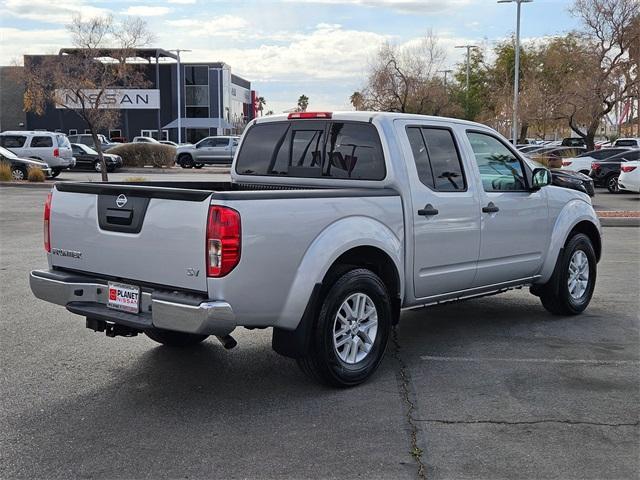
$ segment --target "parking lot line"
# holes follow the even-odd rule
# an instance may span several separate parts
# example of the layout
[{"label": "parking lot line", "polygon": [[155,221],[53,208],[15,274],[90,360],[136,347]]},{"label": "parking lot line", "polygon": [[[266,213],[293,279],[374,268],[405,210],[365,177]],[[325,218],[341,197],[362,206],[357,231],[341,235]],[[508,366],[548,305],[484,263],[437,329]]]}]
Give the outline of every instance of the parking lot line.
[{"label": "parking lot line", "polygon": [[572,359],[550,358],[518,358],[474,357],[459,357],[437,356],[421,356],[420,358],[425,361],[446,362],[498,362],[521,363],[541,363],[564,364],[578,364],[601,365],[640,365],[640,360],[608,360],[586,359]]}]

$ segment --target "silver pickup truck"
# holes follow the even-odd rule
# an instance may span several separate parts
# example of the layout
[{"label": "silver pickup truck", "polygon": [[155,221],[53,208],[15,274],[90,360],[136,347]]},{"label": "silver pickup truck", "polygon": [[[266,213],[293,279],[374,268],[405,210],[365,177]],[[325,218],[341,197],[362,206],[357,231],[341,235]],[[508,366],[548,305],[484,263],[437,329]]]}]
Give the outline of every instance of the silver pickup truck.
[{"label": "silver pickup truck", "polygon": [[34,295],[86,318],[86,326],[111,336],[144,334],[167,346],[190,346],[214,334],[228,347],[235,344],[230,334],[236,327],[273,328],[272,346],[278,353],[297,359],[301,368],[315,379],[332,385],[351,386],[368,379],[381,361],[392,326],[398,322],[402,309],[488,295],[527,285],[550,313],[564,315],[581,314],[592,298],[601,250],[601,228],[587,194],[550,185],[549,170],[530,167],[506,140],[487,126],[459,120],[403,114],[359,112],[304,113],[254,119],[244,132],[228,183],[56,183],[45,205],[44,239],[49,269],[30,272],[30,283]]}]

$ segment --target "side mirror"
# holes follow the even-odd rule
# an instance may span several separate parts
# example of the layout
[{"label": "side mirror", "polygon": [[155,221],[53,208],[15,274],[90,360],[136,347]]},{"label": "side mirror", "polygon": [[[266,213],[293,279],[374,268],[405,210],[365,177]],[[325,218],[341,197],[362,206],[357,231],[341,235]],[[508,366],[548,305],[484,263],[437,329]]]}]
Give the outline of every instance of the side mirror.
[{"label": "side mirror", "polygon": [[551,176],[551,172],[546,168],[535,168],[532,173],[532,189],[537,190],[543,187],[551,184],[552,180]]}]

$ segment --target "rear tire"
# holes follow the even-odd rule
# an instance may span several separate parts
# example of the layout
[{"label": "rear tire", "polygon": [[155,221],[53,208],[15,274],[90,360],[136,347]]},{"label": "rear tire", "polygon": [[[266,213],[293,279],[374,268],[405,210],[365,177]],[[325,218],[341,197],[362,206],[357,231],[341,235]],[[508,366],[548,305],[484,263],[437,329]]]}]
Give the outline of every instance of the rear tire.
[{"label": "rear tire", "polygon": [[151,339],[166,346],[173,347],[187,347],[195,345],[205,340],[209,335],[200,335],[174,331],[160,329],[146,330],[145,334]]},{"label": "rear tire", "polygon": [[52,171],[51,178],[55,178],[61,173],[61,169],[57,168],[53,168]]},{"label": "rear tire", "polygon": [[597,271],[596,264],[596,255],[591,241],[588,236],[578,233],[571,237],[567,242],[550,280],[545,284],[539,287],[535,293],[539,295],[542,304],[546,310],[555,315],[576,315],[582,313],[588,306],[592,297],[595,285]]},{"label": "rear tire", "polygon": [[613,175],[608,176],[606,182],[606,186],[609,192],[612,193],[619,193],[620,191],[618,184],[618,175],[613,174],[615,175]]},{"label": "rear tire", "polygon": [[392,306],[391,299],[385,285],[378,276],[368,269],[357,268],[340,275],[322,298],[322,304],[315,318],[309,350],[305,356],[296,361],[304,373],[318,382],[337,387],[349,387],[357,385],[368,379],[376,370],[384,355],[392,323]]}]

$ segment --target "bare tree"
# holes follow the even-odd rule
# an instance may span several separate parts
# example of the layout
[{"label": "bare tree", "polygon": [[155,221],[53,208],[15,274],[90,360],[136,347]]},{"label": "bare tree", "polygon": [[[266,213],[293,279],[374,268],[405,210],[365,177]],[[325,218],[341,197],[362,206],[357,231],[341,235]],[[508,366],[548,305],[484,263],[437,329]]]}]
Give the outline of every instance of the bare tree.
[{"label": "bare tree", "polygon": [[582,30],[576,35],[580,42],[579,55],[569,59],[575,68],[563,84],[567,108],[565,114],[571,128],[576,134],[583,138],[589,148],[594,148],[594,138],[603,118],[611,112],[615,105],[631,97],[637,88],[637,70],[634,75],[634,63],[629,54],[631,48],[640,42],[640,32],[638,26],[638,17],[640,13],[640,3],[636,0],[575,0],[571,12],[581,20]]},{"label": "bare tree", "polygon": [[442,81],[435,75],[445,60],[443,49],[439,46],[437,37],[431,32],[417,44],[413,45],[398,46],[387,43],[383,44],[369,67],[369,72],[365,87],[356,96],[352,95],[351,100],[356,109],[370,109],[374,110],[413,113],[438,114],[447,102],[447,95]]},{"label": "bare tree", "polygon": [[54,56],[35,57],[31,63],[25,65],[25,91],[24,102],[25,110],[41,115],[50,104],[72,111],[82,119],[91,133],[100,160],[102,180],[108,181],[107,169],[98,135],[99,130],[113,126],[119,119],[120,111],[112,104],[115,91],[123,86],[140,87],[147,85],[144,75],[138,64],[127,62],[134,54],[135,49],[148,44],[152,39],[145,22],[139,19],[129,19],[117,24],[112,17],[97,17],[85,21],[78,15],[68,27],[75,48],[67,53]]}]

